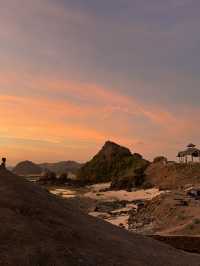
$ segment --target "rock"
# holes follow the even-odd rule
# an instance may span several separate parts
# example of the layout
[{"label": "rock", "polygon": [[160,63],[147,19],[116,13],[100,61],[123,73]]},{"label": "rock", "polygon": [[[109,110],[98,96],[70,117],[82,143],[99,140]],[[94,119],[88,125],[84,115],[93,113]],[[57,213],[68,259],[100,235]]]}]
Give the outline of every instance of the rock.
[{"label": "rock", "polygon": [[116,190],[126,190],[129,192],[131,192],[134,187],[138,187],[142,185],[144,183],[145,179],[145,175],[144,173],[148,165],[148,162],[142,159],[133,159],[132,166],[132,175],[128,176],[118,176],[113,178],[111,184],[111,189]]},{"label": "rock", "polygon": [[113,201],[111,202],[101,202],[97,203],[97,205],[95,209],[95,212],[111,212],[118,209],[126,207],[127,202],[125,201]]},{"label": "rock", "polygon": [[181,199],[180,199],[178,203],[175,204],[175,206],[180,206],[185,207],[189,206],[189,204],[187,200]]},{"label": "rock", "polygon": [[200,199],[200,189],[192,189],[188,191],[187,194],[187,195],[196,199]]}]

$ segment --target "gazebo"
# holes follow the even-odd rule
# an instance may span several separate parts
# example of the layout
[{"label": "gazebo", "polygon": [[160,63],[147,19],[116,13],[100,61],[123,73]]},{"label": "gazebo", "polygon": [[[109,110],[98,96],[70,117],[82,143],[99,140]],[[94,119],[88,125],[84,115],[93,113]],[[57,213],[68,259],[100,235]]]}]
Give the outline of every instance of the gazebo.
[{"label": "gazebo", "polygon": [[[182,163],[194,162],[194,158],[198,158],[200,162],[200,150],[195,147],[197,146],[191,143],[188,146],[187,144],[187,149],[183,151],[180,151],[177,156],[179,158],[179,162]],[[191,161],[190,159],[191,157]]]}]

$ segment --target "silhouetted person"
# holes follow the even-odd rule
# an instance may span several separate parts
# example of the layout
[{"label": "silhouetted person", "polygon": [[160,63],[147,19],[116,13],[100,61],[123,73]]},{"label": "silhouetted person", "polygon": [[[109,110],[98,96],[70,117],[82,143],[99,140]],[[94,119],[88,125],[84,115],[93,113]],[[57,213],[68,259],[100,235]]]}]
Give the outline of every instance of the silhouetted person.
[{"label": "silhouetted person", "polygon": [[6,168],[6,158],[2,158],[2,160],[1,167]]}]

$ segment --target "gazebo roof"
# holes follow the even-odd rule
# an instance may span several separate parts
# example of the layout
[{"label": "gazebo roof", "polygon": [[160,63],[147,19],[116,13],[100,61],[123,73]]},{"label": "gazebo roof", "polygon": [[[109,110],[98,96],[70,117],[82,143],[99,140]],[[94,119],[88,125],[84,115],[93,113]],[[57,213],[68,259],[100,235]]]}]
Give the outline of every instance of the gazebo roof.
[{"label": "gazebo roof", "polygon": [[200,156],[200,150],[196,148],[189,147],[187,150],[181,151],[178,153],[177,157],[184,157],[188,155],[192,155],[192,156],[196,157]]}]

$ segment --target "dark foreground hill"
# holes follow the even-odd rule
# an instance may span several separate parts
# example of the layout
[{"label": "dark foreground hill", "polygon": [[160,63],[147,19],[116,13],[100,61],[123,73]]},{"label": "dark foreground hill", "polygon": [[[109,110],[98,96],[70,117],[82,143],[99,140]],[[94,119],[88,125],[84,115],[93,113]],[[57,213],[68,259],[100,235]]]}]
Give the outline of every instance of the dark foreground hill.
[{"label": "dark foreground hill", "polygon": [[73,205],[49,193],[36,185],[22,179],[4,169],[0,169],[0,266],[79,266],[146,266],[200,266],[200,257],[197,255],[188,254],[151,239],[130,233],[101,220],[97,220],[82,213]]}]

